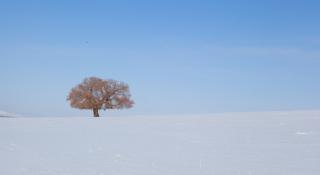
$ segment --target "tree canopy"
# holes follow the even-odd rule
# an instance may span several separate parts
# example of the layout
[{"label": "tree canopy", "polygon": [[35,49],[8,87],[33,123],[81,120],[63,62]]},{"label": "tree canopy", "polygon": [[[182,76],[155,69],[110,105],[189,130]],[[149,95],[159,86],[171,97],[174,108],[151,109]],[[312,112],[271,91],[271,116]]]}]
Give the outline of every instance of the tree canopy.
[{"label": "tree canopy", "polygon": [[119,109],[130,108],[134,105],[134,101],[130,99],[131,95],[129,90],[129,86],[125,83],[118,81],[110,79],[109,80],[105,80],[95,77],[85,78],[82,83],[76,86],[71,90],[67,99],[70,103],[71,107],[82,109],[89,109],[93,110],[94,117],[99,117],[98,111],[101,109]]}]

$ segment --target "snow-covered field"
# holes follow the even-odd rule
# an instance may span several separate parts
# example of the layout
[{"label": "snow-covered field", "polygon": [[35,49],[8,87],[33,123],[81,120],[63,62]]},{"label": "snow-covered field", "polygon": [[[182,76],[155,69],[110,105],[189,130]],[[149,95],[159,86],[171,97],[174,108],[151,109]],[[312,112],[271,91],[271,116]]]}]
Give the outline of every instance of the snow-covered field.
[{"label": "snow-covered field", "polygon": [[174,116],[153,116],[89,118],[0,118],[0,175],[174,175],[320,175],[320,111],[303,111],[296,112],[237,113],[204,115]]}]

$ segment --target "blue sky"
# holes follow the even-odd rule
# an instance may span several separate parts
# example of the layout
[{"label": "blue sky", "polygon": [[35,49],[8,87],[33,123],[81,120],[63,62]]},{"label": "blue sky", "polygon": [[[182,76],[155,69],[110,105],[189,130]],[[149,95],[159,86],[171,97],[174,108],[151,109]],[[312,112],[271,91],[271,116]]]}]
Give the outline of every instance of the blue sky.
[{"label": "blue sky", "polygon": [[141,115],[207,113],[245,111],[294,110],[320,109],[320,24],[319,1],[190,1],[93,1],[16,1],[0,1],[0,110],[18,113],[28,116],[82,116],[91,115],[91,111],[84,111],[71,108],[66,100],[69,91],[86,77],[95,76],[103,78],[120,80],[128,83],[136,104],[133,109],[121,111],[107,111],[102,115]]}]

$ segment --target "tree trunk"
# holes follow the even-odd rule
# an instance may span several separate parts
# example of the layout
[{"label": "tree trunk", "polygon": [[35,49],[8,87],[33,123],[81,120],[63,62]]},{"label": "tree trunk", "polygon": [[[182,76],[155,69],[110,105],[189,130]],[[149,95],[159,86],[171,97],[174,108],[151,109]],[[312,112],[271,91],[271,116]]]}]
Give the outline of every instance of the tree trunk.
[{"label": "tree trunk", "polygon": [[93,109],[93,113],[94,117],[99,117],[99,113],[98,109]]}]

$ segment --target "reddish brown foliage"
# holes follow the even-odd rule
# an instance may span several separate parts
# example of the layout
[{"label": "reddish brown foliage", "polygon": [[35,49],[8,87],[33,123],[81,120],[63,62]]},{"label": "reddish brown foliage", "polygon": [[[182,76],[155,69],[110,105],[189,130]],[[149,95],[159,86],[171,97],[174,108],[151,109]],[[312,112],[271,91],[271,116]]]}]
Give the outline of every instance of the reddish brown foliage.
[{"label": "reddish brown foliage", "polygon": [[67,100],[69,100],[72,107],[82,109],[92,109],[95,117],[99,117],[98,110],[103,109],[116,109],[131,108],[134,103],[130,98],[129,86],[125,83],[113,80],[105,80],[98,78],[94,77],[90,77],[85,79],[82,83],[73,88],[69,94]]}]

